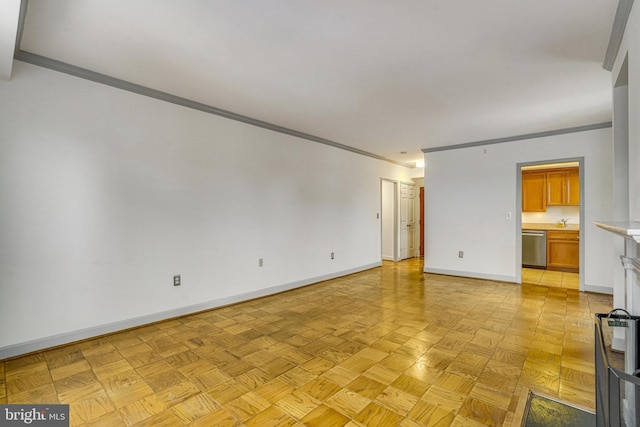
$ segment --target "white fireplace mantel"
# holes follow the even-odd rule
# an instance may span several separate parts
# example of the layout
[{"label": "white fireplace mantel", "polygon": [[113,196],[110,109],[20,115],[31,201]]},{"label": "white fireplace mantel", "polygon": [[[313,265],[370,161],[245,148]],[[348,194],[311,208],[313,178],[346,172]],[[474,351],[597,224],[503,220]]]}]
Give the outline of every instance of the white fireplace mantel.
[{"label": "white fireplace mantel", "polygon": [[640,243],[640,222],[634,221],[630,222],[595,222],[594,224],[599,227],[603,229],[613,233],[621,236],[627,239],[635,240],[636,243]]},{"label": "white fireplace mantel", "polygon": [[[640,222],[635,221],[631,222],[595,222],[595,226],[624,238],[624,254],[620,256],[621,263],[624,270],[623,289],[617,288],[624,292],[624,305],[627,311],[633,315],[640,315],[640,275],[640,259],[638,255],[640,251]],[[612,340],[612,347],[625,352],[625,372],[632,373],[637,369],[638,350],[637,335],[628,335],[630,331],[623,328],[614,328]],[[636,406],[628,402],[636,402],[637,392],[631,383],[625,383],[626,406],[624,412],[627,425],[631,425],[636,418]],[[616,286],[614,282],[614,302],[616,295]]]},{"label": "white fireplace mantel", "polygon": [[[630,241],[634,241],[636,244],[640,244],[640,222],[635,221],[631,222],[593,222],[596,226],[612,233],[620,236]],[[637,276],[640,277],[640,259],[633,257],[638,251],[633,251],[630,255],[626,249],[625,254],[620,256],[623,268],[626,270],[633,270]]]},{"label": "white fireplace mantel", "polygon": [[[629,222],[594,222],[596,226],[602,229],[624,238],[624,253],[620,257],[621,263],[625,272],[623,288],[619,290],[624,292],[625,309],[631,313],[640,316],[640,258],[638,258],[640,243],[640,222],[636,221]],[[616,294],[616,286],[614,283],[614,303]]]},{"label": "white fireplace mantel", "polygon": [[636,274],[636,275],[640,277],[640,259],[621,256],[621,261],[624,269],[627,270],[633,270]]}]

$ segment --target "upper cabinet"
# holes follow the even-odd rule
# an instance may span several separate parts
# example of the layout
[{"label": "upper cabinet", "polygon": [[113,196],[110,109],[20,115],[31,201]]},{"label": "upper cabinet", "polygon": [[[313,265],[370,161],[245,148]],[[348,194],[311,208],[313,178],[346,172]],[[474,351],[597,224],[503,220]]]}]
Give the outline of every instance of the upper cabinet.
[{"label": "upper cabinet", "polygon": [[580,204],[579,171],[577,167],[564,168],[527,170],[522,172],[522,212],[541,212],[546,211],[546,206],[577,206]]},{"label": "upper cabinet", "polygon": [[546,173],[543,171],[522,171],[522,212],[542,212],[546,211]]},{"label": "upper cabinet", "polygon": [[554,206],[565,205],[566,197],[566,185],[565,170],[559,170],[557,171],[550,171],[546,173],[547,177],[547,205]]},{"label": "upper cabinet", "polygon": [[576,206],[580,204],[579,173],[578,168],[565,168],[547,172],[547,206]]},{"label": "upper cabinet", "polygon": [[575,206],[580,206],[580,189],[579,168],[572,168],[567,171],[567,188],[568,194],[567,199],[568,205]]}]

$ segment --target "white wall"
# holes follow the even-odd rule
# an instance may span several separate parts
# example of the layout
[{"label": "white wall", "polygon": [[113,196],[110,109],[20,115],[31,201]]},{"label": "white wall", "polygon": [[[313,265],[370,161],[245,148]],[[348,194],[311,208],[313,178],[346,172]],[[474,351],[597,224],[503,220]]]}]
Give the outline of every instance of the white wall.
[{"label": "white wall", "polygon": [[[272,292],[381,264],[380,219],[380,178],[409,181],[409,169],[400,166],[108,87],[16,61],[12,80],[0,82],[0,282],[0,358],[162,318]],[[172,276],[181,274],[183,286],[173,287]],[[264,267],[258,268],[258,258],[264,258]]]},{"label": "white wall", "polygon": [[[425,249],[425,271],[510,281],[518,281],[521,252],[517,221],[521,203],[518,189],[519,163],[547,161],[584,157],[584,199],[585,218],[581,218],[585,249],[584,282],[587,289],[609,289],[611,269],[618,266],[607,257],[602,257],[601,249],[613,245],[607,233],[593,225],[594,221],[611,217],[612,175],[611,128],[595,130],[513,142],[435,152],[425,154],[425,220],[426,226]],[[505,219],[505,212],[512,212],[512,219]],[[464,251],[464,258],[457,257],[460,250]]]}]

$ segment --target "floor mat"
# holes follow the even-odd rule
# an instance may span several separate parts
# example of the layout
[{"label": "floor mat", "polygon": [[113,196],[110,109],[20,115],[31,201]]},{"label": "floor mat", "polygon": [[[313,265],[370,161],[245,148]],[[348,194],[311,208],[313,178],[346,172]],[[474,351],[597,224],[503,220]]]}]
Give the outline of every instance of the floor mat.
[{"label": "floor mat", "polygon": [[523,427],[596,427],[596,422],[595,414],[588,412],[560,402],[531,393],[528,398],[527,405],[525,412],[525,422]]}]

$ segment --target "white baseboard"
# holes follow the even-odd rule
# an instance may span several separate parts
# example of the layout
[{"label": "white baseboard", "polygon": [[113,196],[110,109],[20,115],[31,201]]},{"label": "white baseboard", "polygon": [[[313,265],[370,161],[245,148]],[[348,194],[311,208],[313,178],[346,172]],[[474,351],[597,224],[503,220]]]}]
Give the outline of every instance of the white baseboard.
[{"label": "white baseboard", "polygon": [[156,313],[69,332],[7,346],[0,348],[0,360],[9,358],[41,350],[91,338],[177,317],[195,313],[236,303],[250,300],[290,290],[331,279],[348,275],[381,266],[382,262],[377,262],[337,272],[280,285],[196,304]]},{"label": "white baseboard", "polygon": [[584,291],[589,292],[613,295],[613,288],[610,287],[600,286],[589,285],[585,284],[584,287]]},{"label": "white baseboard", "polygon": [[613,350],[621,352],[625,352],[626,350],[625,338],[621,338],[613,337],[612,339],[611,346]]},{"label": "white baseboard", "polygon": [[491,274],[480,273],[464,271],[460,271],[443,269],[425,267],[423,271],[427,273],[439,274],[453,276],[491,280],[496,281],[516,283],[516,276],[507,276]]}]

